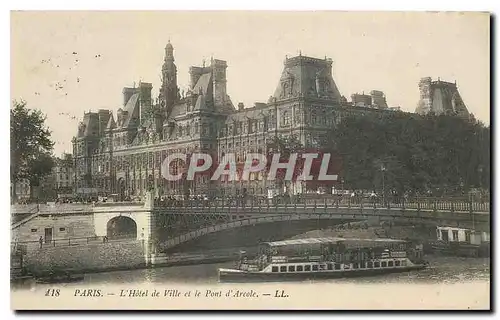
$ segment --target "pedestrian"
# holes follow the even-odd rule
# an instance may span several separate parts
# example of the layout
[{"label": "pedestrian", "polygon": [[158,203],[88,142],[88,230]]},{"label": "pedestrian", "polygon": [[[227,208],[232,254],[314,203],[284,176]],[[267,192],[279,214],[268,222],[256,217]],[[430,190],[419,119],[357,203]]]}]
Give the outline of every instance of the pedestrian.
[{"label": "pedestrian", "polygon": [[43,238],[44,237],[40,236],[39,240],[40,250],[42,248],[43,242]]}]

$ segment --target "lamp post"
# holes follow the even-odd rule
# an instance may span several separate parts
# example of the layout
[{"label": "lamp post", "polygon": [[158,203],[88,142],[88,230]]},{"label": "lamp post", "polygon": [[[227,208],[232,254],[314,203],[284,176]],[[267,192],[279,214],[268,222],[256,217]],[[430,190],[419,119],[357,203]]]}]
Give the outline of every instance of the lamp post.
[{"label": "lamp post", "polygon": [[479,182],[479,192],[480,200],[482,203],[482,175],[483,169],[482,165],[480,165],[478,166]]},{"label": "lamp post", "polygon": [[482,188],[482,175],[483,169],[482,165],[480,165],[478,166],[479,180],[479,187],[481,191]]},{"label": "lamp post", "polygon": [[385,202],[385,175],[386,167],[383,165],[382,164],[380,169],[382,173],[382,188],[383,193],[382,195],[383,201],[384,207],[386,203]]}]

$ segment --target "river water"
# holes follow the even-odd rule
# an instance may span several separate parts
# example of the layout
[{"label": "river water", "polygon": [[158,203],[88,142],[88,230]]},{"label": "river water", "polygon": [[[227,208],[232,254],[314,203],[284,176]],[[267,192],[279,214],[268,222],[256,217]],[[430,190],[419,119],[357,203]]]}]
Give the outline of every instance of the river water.
[{"label": "river water", "polygon": [[[401,273],[396,273],[372,277],[319,280],[305,280],[310,282],[361,283],[419,283],[423,284],[444,283],[454,283],[484,281],[490,281],[490,258],[470,258],[426,256],[431,266],[424,270]],[[234,261],[224,263],[182,266],[164,267],[148,269],[120,271],[86,274],[84,280],[78,283],[79,286],[92,286],[134,284],[167,284],[172,283],[195,284],[214,284],[218,283],[217,268],[234,266]],[[36,283],[36,287],[41,286]]]}]

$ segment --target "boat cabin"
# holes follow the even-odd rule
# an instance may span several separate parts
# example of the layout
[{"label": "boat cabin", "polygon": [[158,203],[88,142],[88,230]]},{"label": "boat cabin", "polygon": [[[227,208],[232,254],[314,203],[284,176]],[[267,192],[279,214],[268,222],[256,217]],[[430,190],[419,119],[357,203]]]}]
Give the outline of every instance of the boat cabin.
[{"label": "boat cabin", "polygon": [[253,260],[248,260],[246,256],[240,260],[240,270],[261,270],[272,263],[274,272],[278,272],[282,269],[286,270],[290,268],[299,271],[315,271],[314,269],[326,268],[328,270],[351,268],[360,268],[404,266],[408,258],[418,260],[422,258],[422,247],[413,245],[410,241],[391,239],[354,239],[329,237],[331,238],[314,238],[290,240],[262,243],[259,248],[259,255]]}]

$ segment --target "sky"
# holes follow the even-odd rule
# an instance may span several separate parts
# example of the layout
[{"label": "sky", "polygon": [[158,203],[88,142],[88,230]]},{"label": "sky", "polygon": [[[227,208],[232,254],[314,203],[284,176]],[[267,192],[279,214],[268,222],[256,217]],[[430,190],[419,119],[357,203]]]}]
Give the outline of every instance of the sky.
[{"label": "sky", "polygon": [[157,96],[165,46],[169,40],[174,47],[175,62],[178,70],[178,85],[185,90],[189,84],[189,67],[193,65],[201,66],[204,59],[208,65],[211,57],[227,61],[227,90],[235,106],[241,101],[248,107],[257,102],[266,102],[277,86],[285,58],[300,54],[320,58],[328,57],[334,60],[333,75],[341,94],[350,99],[351,94],[379,90],[385,92],[389,106],[400,106],[403,111],[414,112],[419,98],[418,82],[422,76],[445,81],[456,81],[461,95],[470,112],[486,124],[490,124],[490,52],[489,15],[478,13],[340,12],[327,11],[305,12],[262,11],[212,12],[155,11],[33,12],[25,11],[11,13],[11,100],[25,100],[30,108],[38,108],[47,115],[47,124],[51,131],[56,155],[71,151],[71,141],[85,112],[108,108],[115,113],[123,104],[122,88],[141,81],[153,83],[153,94]]}]

